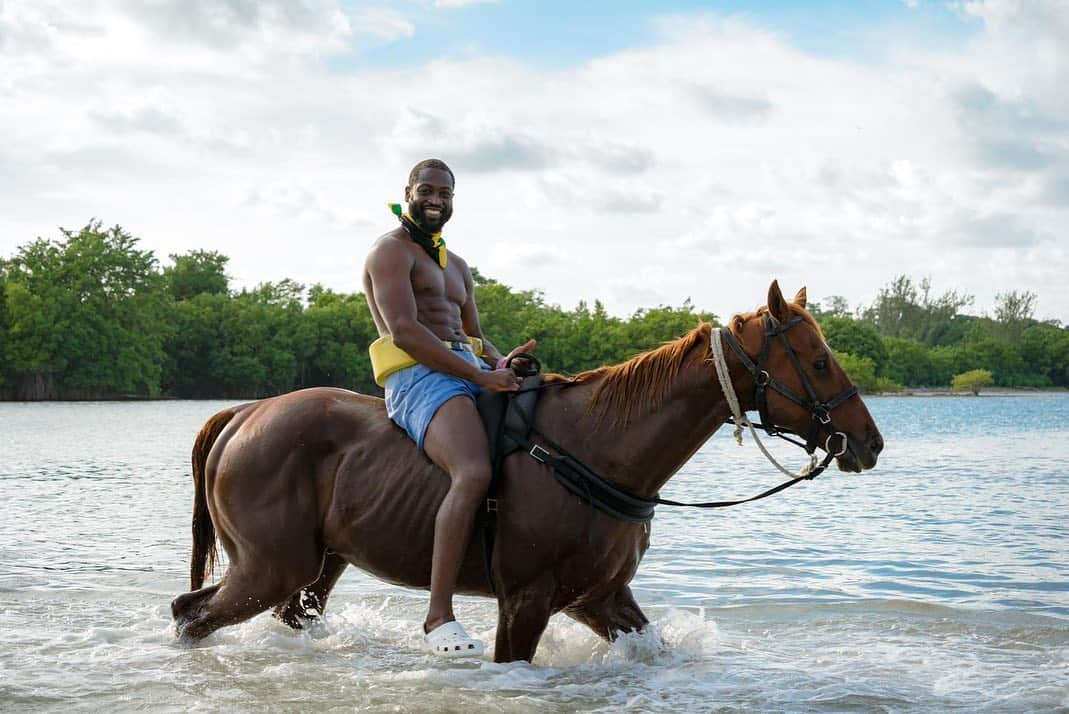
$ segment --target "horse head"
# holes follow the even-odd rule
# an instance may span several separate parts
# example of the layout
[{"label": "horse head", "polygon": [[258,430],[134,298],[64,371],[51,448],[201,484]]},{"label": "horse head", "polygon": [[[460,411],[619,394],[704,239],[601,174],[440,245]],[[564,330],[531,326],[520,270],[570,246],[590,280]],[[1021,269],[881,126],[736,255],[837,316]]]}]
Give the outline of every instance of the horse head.
[{"label": "horse head", "polygon": [[805,440],[809,452],[818,447],[835,454],[839,470],[857,472],[874,467],[883,445],[882,437],[850,378],[838,363],[815,320],[806,310],[806,289],[802,287],[790,303],[782,295],[777,280],[769,287],[767,305],[754,312],[733,316],[729,326],[730,333],[749,360],[753,397],[748,400],[742,391],[745,406],[760,411],[762,424],[771,433],[791,433]]}]

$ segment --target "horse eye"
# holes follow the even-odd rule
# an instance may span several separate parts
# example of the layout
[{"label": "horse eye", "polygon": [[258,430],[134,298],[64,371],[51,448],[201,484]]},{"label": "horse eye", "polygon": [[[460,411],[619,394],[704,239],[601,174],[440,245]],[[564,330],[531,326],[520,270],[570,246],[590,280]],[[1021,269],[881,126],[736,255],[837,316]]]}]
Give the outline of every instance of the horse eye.
[{"label": "horse eye", "polygon": [[813,364],[814,368],[819,371],[826,369],[827,365],[827,360],[823,359],[817,359]]}]

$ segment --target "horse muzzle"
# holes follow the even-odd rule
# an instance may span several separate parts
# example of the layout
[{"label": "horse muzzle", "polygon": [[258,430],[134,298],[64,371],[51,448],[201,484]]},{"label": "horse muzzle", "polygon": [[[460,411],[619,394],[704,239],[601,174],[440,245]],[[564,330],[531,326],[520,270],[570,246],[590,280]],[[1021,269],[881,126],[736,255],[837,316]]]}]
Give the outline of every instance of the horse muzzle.
[{"label": "horse muzzle", "polygon": [[879,453],[883,450],[884,442],[878,431],[870,430],[864,439],[859,439],[852,435],[847,435],[846,449],[836,457],[837,466],[841,471],[857,473],[874,468],[877,463]]}]

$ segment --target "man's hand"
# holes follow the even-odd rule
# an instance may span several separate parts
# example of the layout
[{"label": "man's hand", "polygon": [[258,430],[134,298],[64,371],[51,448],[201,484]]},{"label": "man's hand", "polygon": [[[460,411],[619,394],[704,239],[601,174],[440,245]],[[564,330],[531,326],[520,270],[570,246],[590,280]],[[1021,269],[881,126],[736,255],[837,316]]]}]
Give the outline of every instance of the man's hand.
[{"label": "man's hand", "polygon": [[476,383],[479,387],[487,390],[497,392],[513,392],[518,390],[523,378],[518,377],[512,369],[507,369],[503,368],[490,371],[484,371],[480,372],[480,376]]},{"label": "man's hand", "polygon": [[[535,339],[530,339],[524,344],[511,350],[502,360],[502,364],[508,364],[508,360],[521,353],[532,353],[537,343]],[[512,368],[517,374],[524,375],[528,373],[530,366],[530,361],[525,358],[517,358],[512,364]]]}]

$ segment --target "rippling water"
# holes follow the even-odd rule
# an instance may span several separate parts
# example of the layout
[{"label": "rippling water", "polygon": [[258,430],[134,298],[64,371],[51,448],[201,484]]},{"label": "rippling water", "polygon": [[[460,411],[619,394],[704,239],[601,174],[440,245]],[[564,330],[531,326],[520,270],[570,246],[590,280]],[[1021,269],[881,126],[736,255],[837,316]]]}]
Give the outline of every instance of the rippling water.
[{"label": "rippling water", "polygon": [[[1069,394],[972,398],[884,398],[867,400],[888,444],[877,470],[860,475],[833,472],[763,502],[715,512],[660,508],[653,525],[653,544],[632,586],[655,627],[609,646],[563,615],[552,619],[533,665],[435,662],[418,650],[426,595],[382,584],[352,569],[343,576],[321,625],[296,634],[265,615],[223,630],[193,648],[175,643],[168,602],[187,587],[191,493],[189,450],[198,427],[224,402],[0,403],[0,709],[298,710],[305,709],[544,711],[1069,711]],[[725,429],[711,440],[664,490],[669,497],[708,500],[750,495],[778,481],[751,444],[740,450]],[[492,643],[496,612],[489,600],[462,599],[457,614]],[[778,449],[785,462],[801,464],[794,449]]]}]

